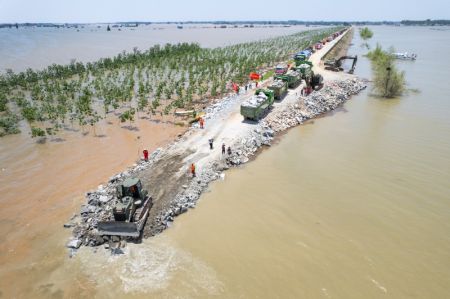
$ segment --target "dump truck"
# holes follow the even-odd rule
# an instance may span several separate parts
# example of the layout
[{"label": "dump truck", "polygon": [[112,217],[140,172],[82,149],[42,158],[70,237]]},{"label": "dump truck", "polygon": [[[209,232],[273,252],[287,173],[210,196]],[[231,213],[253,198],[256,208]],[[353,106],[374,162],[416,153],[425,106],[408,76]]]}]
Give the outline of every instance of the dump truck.
[{"label": "dump truck", "polygon": [[301,78],[307,82],[309,81],[313,74],[312,69],[310,65],[305,63],[306,64],[302,64],[296,67],[296,70],[301,73]]},{"label": "dump truck", "polygon": [[295,53],[294,60],[295,62],[297,67],[301,65],[302,64],[309,64],[311,67],[313,63],[308,60],[311,55],[311,52],[309,51],[305,51],[305,50],[300,52],[296,54]]},{"label": "dump truck", "polygon": [[98,233],[101,237],[102,235],[111,236],[119,236],[139,238],[149,214],[149,211],[152,205],[152,198],[148,196],[148,192],[142,189],[142,185],[140,180],[136,178],[127,178],[121,185],[117,187],[117,198],[114,203],[110,221],[104,221],[98,222]]},{"label": "dump truck", "polygon": [[311,86],[314,89],[320,88],[323,84],[323,79],[322,75],[318,74],[314,74],[310,65],[308,64],[302,64],[295,69],[301,73],[301,78],[305,81],[307,86]]},{"label": "dump truck", "polygon": [[274,92],[274,96],[275,100],[281,100],[287,93],[288,85],[287,87],[287,82],[283,81],[284,80],[275,79],[269,87],[268,85],[268,89],[272,90]]},{"label": "dump truck", "polygon": [[272,105],[274,101],[274,91],[267,89],[257,89],[254,95],[249,99],[243,102],[240,109],[241,115],[243,115],[245,119],[258,120],[269,110]]},{"label": "dump truck", "polygon": [[289,70],[286,74],[282,75],[275,75],[274,78],[276,80],[282,80],[288,83],[288,88],[294,88],[300,84],[302,78],[301,77],[301,73],[297,71],[293,70]]}]

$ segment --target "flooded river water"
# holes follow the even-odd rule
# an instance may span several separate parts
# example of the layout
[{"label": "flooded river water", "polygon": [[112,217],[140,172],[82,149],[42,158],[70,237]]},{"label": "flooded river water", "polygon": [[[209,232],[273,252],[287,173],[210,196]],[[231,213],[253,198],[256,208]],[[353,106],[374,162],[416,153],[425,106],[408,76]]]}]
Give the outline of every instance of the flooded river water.
[{"label": "flooded river water", "polygon": [[[208,298],[213,296],[225,298],[450,298],[450,117],[450,86],[446,83],[450,66],[450,31],[425,28],[373,27],[372,47],[378,42],[386,47],[393,46],[398,50],[417,53],[419,57],[416,62],[398,62],[399,69],[405,70],[409,87],[420,91],[411,91],[400,99],[384,100],[371,96],[369,89],[354,97],[338,111],[291,130],[249,164],[226,172],[225,180],[213,183],[195,209],[177,218],[173,226],[162,234],[139,245],[128,244],[125,255],[113,256],[101,248],[97,253],[86,247],[71,259],[63,247],[67,234],[61,229],[43,238],[31,239],[25,263],[5,264],[16,254],[8,249],[8,240],[3,240],[0,290],[5,295],[13,294],[22,297],[61,297],[72,298],[92,296],[103,298],[122,296],[129,298]],[[349,54],[359,54],[356,75],[370,78],[370,64],[362,55],[366,52],[356,34]],[[13,195],[20,185],[18,181],[1,192]],[[6,218],[2,214],[2,228],[10,225]],[[22,212],[39,214],[39,203],[31,211]],[[32,227],[49,223],[30,223]],[[64,186],[54,185],[55,189],[64,190]]]}]

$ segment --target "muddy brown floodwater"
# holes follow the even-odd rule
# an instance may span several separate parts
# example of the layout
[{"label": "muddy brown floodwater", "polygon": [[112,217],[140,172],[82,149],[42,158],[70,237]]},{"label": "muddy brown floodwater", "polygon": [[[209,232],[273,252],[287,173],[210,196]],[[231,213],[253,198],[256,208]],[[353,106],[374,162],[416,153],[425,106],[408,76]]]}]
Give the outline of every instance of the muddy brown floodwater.
[{"label": "muddy brown floodwater", "polygon": [[[278,143],[244,167],[226,172],[225,179],[212,184],[193,210],[180,216],[167,231],[140,244],[128,244],[123,255],[112,255],[107,250],[84,247],[71,259],[64,245],[70,233],[62,228],[64,221],[79,209],[83,193],[134,161],[141,145],[157,146],[181,129],[145,122],[139,132],[131,132],[115,126],[105,126],[107,138],[79,137],[62,142],[38,145],[12,137],[0,140],[1,173],[0,190],[1,235],[0,244],[0,291],[4,298],[330,298],[450,298],[450,125],[449,76],[450,28],[375,26],[373,39],[368,42],[373,49],[378,42],[385,47],[394,46],[397,50],[418,53],[416,62],[398,61],[398,67],[406,72],[408,88],[418,88],[420,92],[409,92],[399,99],[384,100],[372,96],[369,88],[346,103],[339,111],[289,131]],[[367,51],[356,33],[348,55],[359,55],[355,75],[371,78],[370,63],[364,56]]]},{"label": "muddy brown floodwater", "polygon": [[[145,148],[151,151],[175,139],[185,129],[171,124],[152,122],[146,119],[140,119],[134,124],[139,130],[128,130],[114,118],[97,125],[96,133],[98,137],[94,137],[93,129],[85,136],[79,132],[65,132],[58,136],[65,141],[49,140],[44,144],[40,144],[23,134],[2,138],[0,145],[0,195],[0,264],[2,265],[0,273],[0,287],[2,291],[19,277],[24,280],[24,273],[29,271],[38,264],[46,261],[48,252],[45,248],[58,247],[64,250],[56,250],[62,257],[68,254],[64,249],[64,236],[71,233],[62,229],[62,225],[77,211],[84,200],[84,193],[134,163]],[[31,282],[37,278],[27,275]]]}]

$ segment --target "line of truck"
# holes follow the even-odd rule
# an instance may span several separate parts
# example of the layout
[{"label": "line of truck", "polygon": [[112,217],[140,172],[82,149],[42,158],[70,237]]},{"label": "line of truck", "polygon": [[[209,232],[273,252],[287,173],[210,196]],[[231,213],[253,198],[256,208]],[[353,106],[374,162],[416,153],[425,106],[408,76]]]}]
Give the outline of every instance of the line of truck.
[{"label": "line of truck", "polygon": [[240,111],[242,116],[246,119],[257,121],[264,116],[271,107],[275,100],[281,101],[287,93],[289,89],[294,89],[304,80],[307,87],[314,89],[320,88],[323,84],[323,77],[319,74],[315,74],[312,70],[312,62],[308,60],[315,50],[319,50],[328,42],[333,40],[340,35],[344,33],[346,29],[333,33],[332,35],[311,47],[303,50],[297,53],[293,56],[295,63],[294,67],[284,64],[280,64],[275,67],[273,81],[266,89],[257,89],[254,95],[249,99],[242,103]]}]

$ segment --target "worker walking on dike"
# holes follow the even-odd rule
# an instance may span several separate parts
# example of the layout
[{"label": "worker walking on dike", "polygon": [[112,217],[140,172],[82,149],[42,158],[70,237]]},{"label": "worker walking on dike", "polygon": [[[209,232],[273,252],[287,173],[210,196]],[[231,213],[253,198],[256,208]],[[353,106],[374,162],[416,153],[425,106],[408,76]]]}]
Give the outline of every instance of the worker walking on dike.
[{"label": "worker walking on dike", "polygon": [[147,161],[148,161],[148,159],[149,155],[148,150],[144,149],[146,150],[143,150],[144,160]]},{"label": "worker walking on dike", "polygon": [[211,151],[213,148],[213,141],[214,141],[212,137],[211,139],[207,140],[209,141],[210,149]]},{"label": "worker walking on dike", "polygon": [[196,169],[194,163],[192,163],[190,169],[192,176],[192,177],[196,177]]},{"label": "worker walking on dike", "polygon": [[200,118],[199,120],[200,128],[203,129],[204,129],[204,122],[203,118]]},{"label": "worker walking on dike", "polygon": [[224,143],[222,145],[222,155],[225,155],[226,151],[226,147]]},{"label": "worker walking on dike", "polygon": [[231,148],[229,145],[227,150],[229,157],[232,153]]}]

